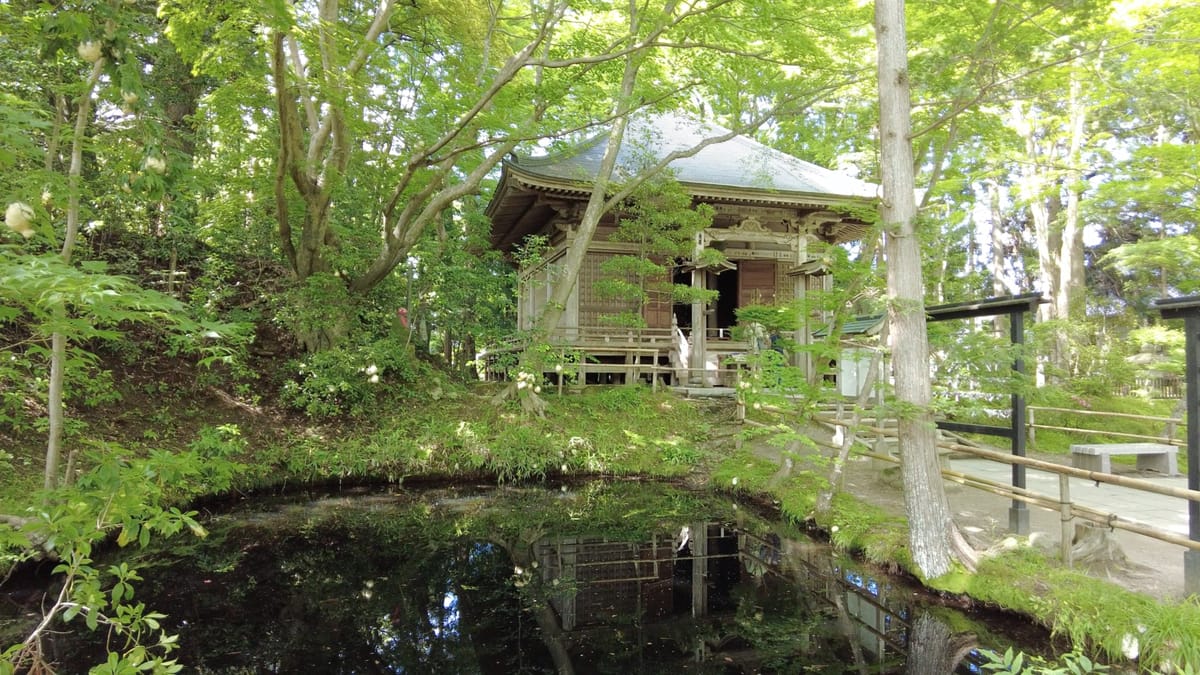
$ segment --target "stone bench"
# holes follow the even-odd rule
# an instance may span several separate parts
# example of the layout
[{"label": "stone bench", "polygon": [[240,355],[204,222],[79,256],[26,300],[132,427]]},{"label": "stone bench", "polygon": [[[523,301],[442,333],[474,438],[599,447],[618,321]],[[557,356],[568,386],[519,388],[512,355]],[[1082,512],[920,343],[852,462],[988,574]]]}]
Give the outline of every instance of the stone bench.
[{"label": "stone bench", "polygon": [[1111,455],[1137,455],[1136,466],[1138,470],[1153,470],[1168,476],[1178,476],[1177,452],[1178,448],[1174,445],[1155,443],[1118,443],[1114,444],[1071,444],[1073,467],[1103,473],[1111,473]]}]

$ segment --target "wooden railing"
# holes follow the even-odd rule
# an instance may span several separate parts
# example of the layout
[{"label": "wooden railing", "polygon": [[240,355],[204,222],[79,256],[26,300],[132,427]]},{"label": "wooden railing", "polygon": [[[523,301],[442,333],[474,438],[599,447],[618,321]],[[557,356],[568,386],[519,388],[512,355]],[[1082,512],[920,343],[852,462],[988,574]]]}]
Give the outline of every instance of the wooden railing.
[{"label": "wooden railing", "polygon": [[[1061,554],[1065,564],[1071,564],[1073,532],[1073,522],[1075,518],[1115,529],[1120,529],[1194,550],[1200,550],[1200,541],[1194,541],[1185,536],[1115,514],[1075,503],[1071,500],[1069,478],[1074,477],[1192,501],[1200,503],[1200,492],[1140,479],[1088,470],[951,442],[938,442],[938,448],[1004,463],[1021,465],[1059,475],[1059,496],[1055,497],[943,468],[941,473],[946,480],[1061,513],[1062,531]],[[866,431],[879,437],[897,438],[897,429],[860,424],[855,427],[857,432]],[[901,462],[898,456],[876,452],[857,451],[859,455],[894,463]],[[829,425],[849,427],[851,423],[826,415],[817,415],[816,421]],[[832,448],[829,443],[817,443]]]},{"label": "wooden railing", "polygon": [[[579,326],[559,329],[552,334],[549,341],[552,346],[562,350],[564,357],[568,351],[579,352],[584,360],[571,368],[582,382],[588,373],[602,373],[621,374],[625,382],[633,383],[648,374],[653,385],[657,386],[658,375],[687,371],[689,380],[702,369],[678,368],[660,363],[669,359],[678,339],[672,328],[631,328],[611,326]],[[499,357],[515,354],[528,346],[527,340],[514,336],[490,348],[482,354],[484,360],[483,369],[487,379],[498,379],[504,375],[494,366]],[[720,358],[750,349],[746,342],[730,339],[731,329],[709,329],[708,352]],[[720,380],[728,378],[719,370],[705,370],[705,376],[699,381],[706,381],[710,386],[722,384]],[[619,362],[599,362],[600,358],[619,359]]]},{"label": "wooden railing", "polygon": [[1117,393],[1121,395],[1129,395],[1135,390],[1140,390],[1148,393],[1152,398],[1171,399],[1183,399],[1185,390],[1183,380],[1180,376],[1169,375],[1157,377],[1137,377],[1132,386],[1119,387]]},{"label": "wooden railing", "polygon": [[[1177,418],[1099,411],[1084,410],[1039,406],[1027,406],[1027,438],[1030,444],[1036,443],[1036,429],[1052,430],[1083,434],[1090,436],[1108,436],[1116,438],[1141,440],[1181,446],[1186,445],[1186,441],[1178,437],[1187,424]],[[1077,415],[1156,422],[1164,423],[1164,432],[1155,435],[1040,424],[1036,423],[1037,411],[1063,413]]]}]

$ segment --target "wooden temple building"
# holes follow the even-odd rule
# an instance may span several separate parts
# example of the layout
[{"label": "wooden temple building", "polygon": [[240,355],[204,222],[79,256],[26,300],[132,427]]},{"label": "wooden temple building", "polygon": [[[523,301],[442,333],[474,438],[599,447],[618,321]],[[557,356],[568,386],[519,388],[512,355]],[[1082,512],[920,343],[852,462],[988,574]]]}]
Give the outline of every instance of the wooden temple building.
[{"label": "wooden temple building", "polygon": [[[703,267],[704,255],[675,262],[672,282],[719,292],[716,302],[672,305],[667,301],[646,304],[641,310],[646,327],[634,329],[607,325],[604,318],[628,309],[628,302],[604,298],[596,289],[605,259],[637,250],[630,244],[612,240],[621,213],[606,213],[590,246],[559,326],[550,341],[583,354],[582,376],[586,382],[615,382],[658,377],[672,384],[724,385],[721,369],[731,356],[746,353],[752,346],[747,339],[735,339],[736,309],[747,305],[785,303],[830,285],[826,247],[858,239],[868,229],[863,215],[877,208],[876,186],[801,160],[743,136],[735,136],[670,162],[668,169],[697,204],[708,204],[716,211],[712,224],[697,236],[694,251],[717,248],[725,259],[722,264]],[[574,239],[606,147],[607,134],[602,134],[566,152],[537,157],[511,157],[503,163],[501,179],[486,213],[492,221],[492,245],[510,253],[532,235],[544,236],[550,247],[538,264],[519,270],[518,329],[531,330],[552,293],[558,264]],[[633,120],[619,153],[615,182],[633,174],[635,167],[698,147],[706,140],[728,134],[728,130],[675,114]],[[804,345],[817,325],[802,318],[788,337]]]}]

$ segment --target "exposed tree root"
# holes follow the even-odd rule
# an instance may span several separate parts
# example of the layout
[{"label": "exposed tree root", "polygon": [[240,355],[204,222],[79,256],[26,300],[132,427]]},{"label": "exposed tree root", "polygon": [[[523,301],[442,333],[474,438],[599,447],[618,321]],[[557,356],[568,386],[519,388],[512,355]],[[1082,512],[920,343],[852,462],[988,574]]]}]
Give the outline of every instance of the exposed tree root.
[{"label": "exposed tree root", "polygon": [[1139,567],[1127,557],[1112,531],[1101,526],[1079,523],[1075,529],[1075,534],[1072,544],[1072,559],[1075,565],[1086,569],[1093,574],[1102,574],[1111,578],[1118,572],[1130,571]]},{"label": "exposed tree root", "polygon": [[540,394],[526,387],[518,388],[518,381],[512,381],[491,399],[492,404],[498,406],[503,405],[508,399],[515,399],[519,401],[522,412],[526,415],[544,418],[548,403]]}]

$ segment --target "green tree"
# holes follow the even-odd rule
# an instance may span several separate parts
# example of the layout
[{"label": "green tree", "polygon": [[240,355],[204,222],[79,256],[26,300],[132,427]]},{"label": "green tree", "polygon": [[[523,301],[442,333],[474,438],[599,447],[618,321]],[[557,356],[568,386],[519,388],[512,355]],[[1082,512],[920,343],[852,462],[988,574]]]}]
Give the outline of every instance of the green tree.
[{"label": "green tree", "polygon": [[1200,98],[1200,76],[1180,46],[1200,40],[1200,10],[1189,4],[1154,4],[1128,8],[1113,19],[1128,38],[1110,60],[1106,75],[1113,91],[1113,100],[1101,121],[1109,148],[1109,160],[1088,215],[1104,237],[1095,257],[1099,262],[1092,277],[1100,291],[1146,314],[1153,298],[1199,291],[1194,272],[1200,264],[1200,178],[1195,166],[1200,165]]},{"label": "green tree", "polygon": [[[367,294],[407,261],[426,230],[436,225],[462,198],[476,193],[500,160],[520,145],[590,125],[597,94],[612,75],[610,62],[648,49],[648,41],[630,42],[615,37],[601,9],[554,1],[518,7],[512,4],[450,1],[409,5],[387,1],[375,5],[325,0],[314,6],[295,4],[232,7],[225,14],[176,1],[165,5],[173,39],[204,73],[232,75],[237,67],[249,66],[254,75],[226,83],[220,96],[237,104],[234,121],[215,113],[221,126],[236,124],[236,117],[262,118],[263,126],[240,131],[255,156],[241,158],[237,165],[272,162],[276,245],[285,262],[293,290],[288,300],[321,321],[292,327],[308,350],[318,350],[335,344],[353,329],[354,313]],[[256,57],[250,61],[217,38],[226,35]],[[240,28],[265,23],[266,37],[246,37]],[[274,96],[264,109],[262,75],[269,77]]]},{"label": "green tree", "polygon": [[[73,395],[109,395],[104,382],[89,384],[83,374],[94,362],[87,346],[119,337],[118,326],[129,323],[173,324],[183,340],[217,338],[225,328],[199,325],[187,319],[183,305],[171,297],[144,289],[126,278],[110,275],[102,262],[86,260],[88,240],[104,223],[98,218],[106,195],[126,187],[128,204],[113,213],[133,214],[150,202],[162,207],[167,176],[172,170],[155,131],[161,129],[155,114],[143,122],[139,112],[152,106],[143,97],[143,47],[156,43],[154,23],[139,6],[84,3],[51,8],[39,5],[4,6],[0,12],[21,12],[20,20],[5,22],[15,28],[4,36],[14,55],[25,55],[34,65],[24,65],[20,88],[0,102],[0,111],[19,125],[0,136],[0,159],[6,166],[0,192],[8,201],[6,223],[23,237],[20,244],[0,244],[0,296],[5,300],[0,319],[27,337],[5,350],[34,369],[49,368],[44,395],[48,428],[44,484],[48,490],[61,482],[67,400]],[[72,380],[92,390],[68,391]]]}]

